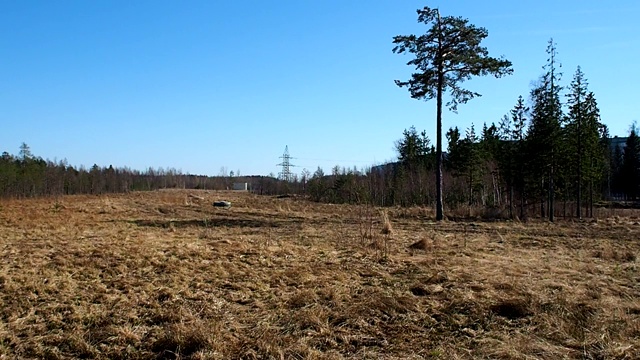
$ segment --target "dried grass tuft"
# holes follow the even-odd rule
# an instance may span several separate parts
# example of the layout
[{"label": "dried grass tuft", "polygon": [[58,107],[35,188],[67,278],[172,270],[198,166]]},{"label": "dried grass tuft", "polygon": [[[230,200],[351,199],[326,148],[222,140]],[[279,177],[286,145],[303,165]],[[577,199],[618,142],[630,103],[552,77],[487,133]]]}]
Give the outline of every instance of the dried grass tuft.
[{"label": "dried grass tuft", "polygon": [[434,245],[425,239],[422,239],[410,245],[409,248],[415,250],[428,250],[432,248],[433,246]]},{"label": "dried grass tuft", "polygon": [[384,235],[391,236],[393,233],[393,228],[386,211],[382,211],[381,214],[382,227],[381,232]]}]

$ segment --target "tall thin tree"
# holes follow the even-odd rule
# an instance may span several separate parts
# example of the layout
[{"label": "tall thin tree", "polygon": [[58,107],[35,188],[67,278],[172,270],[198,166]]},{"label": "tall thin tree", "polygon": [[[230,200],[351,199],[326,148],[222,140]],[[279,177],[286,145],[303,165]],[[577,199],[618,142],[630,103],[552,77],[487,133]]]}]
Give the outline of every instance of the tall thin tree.
[{"label": "tall thin tree", "polygon": [[555,198],[555,189],[554,185],[556,166],[558,162],[560,127],[560,121],[562,114],[560,95],[561,88],[558,84],[561,74],[558,70],[556,44],[550,39],[547,48],[548,57],[547,64],[543,67],[546,71],[542,76],[539,83],[531,92],[531,96],[533,105],[531,111],[531,124],[528,129],[527,137],[529,157],[533,167],[528,170],[534,172],[535,181],[540,181],[541,209],[541,216],[544,217],[545,210],[544,205],[545,189],[546,187],[547,207],[549,220],[554,221],[555,210],[554,206]]},{"label": "tall thin tree", "polygon": [[583,127],[585,120],[585,98],[587,94],[587,81],[579,65],[570,86],[570,93],[567,95],[569,108],[568,117],[568,122],[569,136],[577,143],[576,156],[576,198],[577,206],[576,215],[578,219],[582,219],[582,193],[583,171],[582,167],[584,153],[583,148],[584,135],[583,132]]},{"label": "tall thin tree", "polygon": [[493,58],[488,55],[488,50],[479,43],[489,35],[485,28],[477,27],[461,17],[446,16],[441,17],[438,9],[426,7],[417,10],[419,22],[429,26],[424,35],[400,35],[393,38],[394,47],[392,52],[400,54],[409,53],[416,56],[406,64],[415,67],[415,72],[408,81],[394,81],[400,87],[407,87],[413,99],[429,100],[435,98],[437,102],[436,127],[436,220],[444,219],[442,192],[442,115],[443,95],[447,90],[452,97],[446,105],[453,111],[457,110],[457,105],[481,95],[475,92],[462,88],[459,84],[472,77],[489,74],[499,77],[512,73],[511,62],[503,58]]},{"label": "tall thin tree", "polygon": [[608,131],[601,120],[599,108],[593,92],[589,92],[585,97],[584,120],[582,128],[582,132],[584,136],[582,144],[584,154],[583,159],[583,163],[588,157],[589,161],[588,173],[586,173],[589,184],[589,216],[593,218],[593,199],[594,193],[593,188],[595,182],[603,182],[606,170],[606,163],[608,143]]}]

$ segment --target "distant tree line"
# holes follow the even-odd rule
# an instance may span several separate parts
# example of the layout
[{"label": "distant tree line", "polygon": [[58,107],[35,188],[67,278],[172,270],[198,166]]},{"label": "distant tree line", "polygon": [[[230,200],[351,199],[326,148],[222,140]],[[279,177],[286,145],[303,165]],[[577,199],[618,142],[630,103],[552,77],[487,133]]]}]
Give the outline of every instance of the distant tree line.
[{"label": "distant tree line", "polygon": [[[473,124],[462,133],[456,126],[445,133],[449,144],[444,157],[443,188],[448,211],[471,207],[496,211],[506,217],[548,216],[550,180],[551,171],[546,161],[554,160],[557,165],[553,173],[555,198],[563,205],[556,212],[569,217],[567,203],[578,217],[576,206],[579,195],[586,209],[591,211],[593,203],[602,200],[640,201],[640,141],[637,128],[633,125],[623,146],[611,146],[607,128],[601,123],[596,110],[580,111],[586,117],[577,119],[578,108],[571,105],[560,126],[555,128],[557,159],[551,159],[549,143],[543,139],[553,132],[544,133],[534,121],[538,115],[526,105],[523,97],[519,97],[513,109],[498,124],[484,125],[478,135]],[[122,193],[170,188],[220,190],[230,189],[233,182],[248,182],[253,193],[268,195],[300,195],[319,202],[365,204],[381,206],[434,206],[436,199],[435,177],[436,151],[425,131],[419,132],[412,125],[395,144],[399,161],[362,169],[334,166],[327,175],[320,166],[313,174],[306,170],[287,183],[272,176],[232,176],[225,171],[218,176],[186,175],[175,169],[150,168],[144,171],[95,165],[89,168],[71,166],[65,161],[50,161],[34,156],[27,145],[23,143],[17,156],[4,152],[0,157],[0,198],[18,198],[65,195]],[[583,103],[586,110],[595,106],[595,97],[590,92]],[[585,82],[579,69],[573,83]],[[579,182],[584,190],[578,191]]]},{"label": "distant tree line", "polygon": [[169,188],[219,190],[231,189],[233,182],[246,182],[251,183],[253,191],[263,194],[277,194],[287,192],[289,185],[272,177],[260,176],[232,176],[233,172],[216,176],[208,176],[184,174],[175,169],[149,168],[144,171],[135,170],[125,167],[121,168],[93,166],[90,168],[70,166],[65,160],[57,161],[45,160],[32,154],[28,145],[23,142],[17,156],[12,155],[5,151],[0,157],[0,198],[20,198],[50,196],[82,194],[97,194],[120,193],[135,191],[145,191]]}]

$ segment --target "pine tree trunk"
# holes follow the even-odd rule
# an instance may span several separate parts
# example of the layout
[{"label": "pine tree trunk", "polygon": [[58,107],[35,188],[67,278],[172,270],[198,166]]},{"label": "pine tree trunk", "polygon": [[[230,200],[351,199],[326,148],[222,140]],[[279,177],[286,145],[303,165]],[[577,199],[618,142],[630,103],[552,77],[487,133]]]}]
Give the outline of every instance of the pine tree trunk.
[{"label": "pine tree trunk", "polygon": [[444,85],[444,69],[442,49],[442,32],[439,11],[438,13],[438,23],[439,31],[438,48],[438,75],[437,84],[437,114],[436,145],[436,220],[441,222],[444,218],[443,209],[443,180],[442,167],[443,163],[442,150],[442,108]]},{"label": "pine tree trunk", "polygon": [[439,74],[437,100],[437,123],[436,158],[436,220],[439,221],[443,220],[444,216],[443,211],[443,180],[442,167],[443,163],[442,144],[442,92],[443,83],[442,74]]}]

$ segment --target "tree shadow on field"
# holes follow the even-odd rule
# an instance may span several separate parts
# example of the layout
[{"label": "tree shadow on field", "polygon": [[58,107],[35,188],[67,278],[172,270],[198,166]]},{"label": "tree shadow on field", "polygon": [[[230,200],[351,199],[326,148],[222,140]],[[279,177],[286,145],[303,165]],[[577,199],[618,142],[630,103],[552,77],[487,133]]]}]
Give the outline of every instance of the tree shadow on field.
[{"label": "tree shadow on field", "polygon": [[201,227],[205,228],[210,227],[235,227],[239,228],[248,227],[254,228],[267,227],[278,227],[280,226],[279,222],[260,219],[248,219],[226,218],[214,218],[210,219],[199,219],[177,220],[147,220],[143,219],[137,220],[132,220],[131,222],[139,226],[152,227],[167,228],[172,227],[176,228],[195,227]]}]

